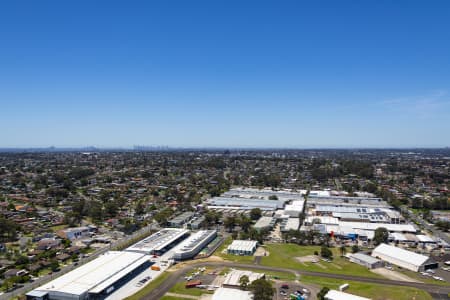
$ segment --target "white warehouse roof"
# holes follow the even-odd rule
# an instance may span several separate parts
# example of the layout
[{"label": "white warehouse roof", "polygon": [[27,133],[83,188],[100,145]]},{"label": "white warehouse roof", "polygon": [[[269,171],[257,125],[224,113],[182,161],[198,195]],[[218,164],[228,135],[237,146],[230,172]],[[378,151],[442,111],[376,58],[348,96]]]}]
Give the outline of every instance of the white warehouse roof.
[{"label": "white warehouse roof", "polygon": [[254,228],[258,228],[259,229],[267,227],[272,227],[275,223],[276,219],[272,217],[262,216],[256,223],[254,226]]},{"label": "white warehouse roof", "polygon": [[88,292],[99,292],[126,274],[129,269],[133,267],[133,269],[142,264],[148,260],[148,256],[142,254],[129,252],[110,251],[95,259],[52,281],[34,290],[37,291],[54,292],[69,295],[82,295]]},{"label": "white warehouse roof", "polygon": [[227,250],[240,251],[253,251],[254,247],[255,249],[257,245],[257,241],[241,240],[233,240],[232,244],[228,246]]},{"label": "white warehouse roof", "polygon": [[147,254],[151,253],[153,251],[159,251],[163,249],[177,240],[188,234],[189,232],[188,230],[173,228],[165,228],[140,241],[126,249],[125,251],[135,252]]},{"label": "white warehouse roof", "polygon": [[419,242],[426,243],[436,243],[432,238],[426,235],[416,235],[416,236],[419,241]]},{"label": "white warehouse roof", "polygon": [[300,219],[298,218],[289,218],[284,222],[282,224],[282,230],[286,231],[293,230],[298,230],[300,226]]},{"label": "white warehouse roof", "polygon": [[354,229],[371,230],[375,230],[380,227],[384,227],[385,228],[389,230],[387,231],[400,232],[410,232],[414,233],[418,230],[412,225],[408,224],[397,224],[381,223],[377,223],[355,222],[342,222],[342,221],[338,223],[341,226],[345,226],[350,227]]},{"label": "white warehouse roof", "polygon": [[232,269],[226,276],[224,281],[223,284],[226,285],[236,286],[240,286],[239,278],[240,279],[243,275],[248,276],[249,280],[249,284],[250,283],[265,276],[265,274],[261,273],[251,272],[253,271],[242,270]]},{"label": "white warehouse roof", "polygon": [[419,267],[425,264],[430,258],[427,256],[410,251],[397,247],[385,244],[381,244],[372,251],[372,257],[377,257],[388,262],[402,267],[414,271],[418,271]]},{"label": "white warehouse roof", "polygon": [[253,298],[252,293],[248,291],[244,291],[236,289],[230,288],[226,288],[220,287],[222,288],[217,289],[213,295],[211,300],[231,300],[229,299],[238,300],[252,300]]},{"label": "white warehouse roof", "polygon": [[201,248],[205,247],[207,242],[216,237],[217,233],[215,230],[202,230],[195,233],[186,239],[177,246],[174,250],[174,258],[183,258],[184,255],[192,254],[192,256],[198,253],[201,249]]},{"label": "white warehouse roof", "polygon": [[372,300],[369,298],[362,297],[347,293],[338,291],[336,290],[331,290],[325,295],[325,299],[330,300]]}]

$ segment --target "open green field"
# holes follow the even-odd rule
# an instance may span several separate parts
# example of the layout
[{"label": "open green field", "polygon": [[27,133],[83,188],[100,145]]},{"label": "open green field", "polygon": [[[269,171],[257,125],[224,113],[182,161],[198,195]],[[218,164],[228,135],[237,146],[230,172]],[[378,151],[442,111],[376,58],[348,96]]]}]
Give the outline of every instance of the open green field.
[{"label": "open green field", "polygon": [[161,300],[190,300],[192,299],[184,298],[177,297],[171,296],[163,296],[163,297],[159,299]]},{"label": "open green field", "polygon": [[379,275],[371,272],[365,267],[350,262],[345,258],[340,257],[340,252],[339,248],[331,248],[333,254],[333,258],[332,262],[326,262],[320,259],[319,263],[303,262],[305,263],[300,262],[295,258],[309,255],[313,255],[315,250],[320,253],[320,246],[301,246],[294,244],[267,244],[265,246],[269,253],[269,256],[263,257],[261,261],[261,265],[288,268],[329,273],[353,275],[358,276],[378,278],[383,278]]},{"label": "open green field", "polygon": [[232,242],[232,238],[228,237],[223,243],[214,253],[214,255],[221,257],[226,260],[234,262],[247,263],[252,263],[254,260],[254,256],[249,256],[231,255],[224,253],[224,251]]},{"label": "open green field", "polygon": [[129,300],[138,300],[145,296],[146,295],[151,291],[157,287],[164,281],[165,281],[170,274],[171,273],[165,272],[152,281],[139,291],[133,295],[126,298],[124,299]]},{"label": "open green field", "polygon": [[339,286],[345,283],[349,283],[349,287],[346,292],[360,296],[367,297],[376,300],[432,300],[432,297],[426,292],[416,288],[396,286],[382,285],[370,283],[366,283],[326,278],[311,276],[301,276],[300,282],[315,284],[323,287],[327,287],[331,289],[338,289]]},{"label": "open green field", "polygon": [[196,296],[200,296],[203,294],[208,294],[206,293],[212,294],[212,292],[205,290],[207,289],[191,288],[185,288],[185,282],[180,282],[176,284],[169,290],[169,292],[179,294]]}]

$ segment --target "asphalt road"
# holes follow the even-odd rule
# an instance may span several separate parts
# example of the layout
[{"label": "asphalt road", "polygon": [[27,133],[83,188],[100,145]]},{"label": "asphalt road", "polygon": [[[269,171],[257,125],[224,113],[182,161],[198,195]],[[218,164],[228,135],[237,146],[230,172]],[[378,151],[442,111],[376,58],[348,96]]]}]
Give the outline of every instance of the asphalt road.
[{"label": "asphalt road", "polygon": [[410,217],[412,219],[421,224],[424,229],[430,232],[434,235],[442,239],[446,242],[450,244],[450,239],[448,235],[444,232],[433,226],[428,224],[424,219],[415,214],[414,213],[413,211],[408,208],[404,206],[403,205],[402,210],[407,210]]},{"label": "asphalt road", "polygon": [[432,294],[434,299],[448,299],[447,295],[450,293],[450,287],[431,284],[410,282],[398,281],[385,279],[369,278],[356,276],[307,271],[290,269],[249,264],[244,264],[228,262],[200,262],[196,264],[189,265],[172,273],[161,285],[154,289],[148,294],[140,299],[143,300],[152,300],[159,299],[164,296],[165,293],[169,291],[172,286],[176,284],[179,279],[186,273],[196,268],[209,266],[216,267],[222,267],[220,266],[239,268],[247,268],[270,271],[274,271],[296,273],[302,275],[306,275],[330,278],[354,281],[373,283],[386,285],[414,287],[424,290]]}]

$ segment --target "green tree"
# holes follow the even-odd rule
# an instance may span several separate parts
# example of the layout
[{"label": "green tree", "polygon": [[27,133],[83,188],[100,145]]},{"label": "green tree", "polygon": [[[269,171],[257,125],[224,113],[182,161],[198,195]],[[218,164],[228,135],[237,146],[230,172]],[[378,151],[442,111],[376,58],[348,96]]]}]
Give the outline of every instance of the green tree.
[{"label": "green tree", "polygon": [[257,208],[253,208],[250,212],[250,218],[253,220],[259,220],[257,219],[261,218],[262,214],[261,209]]},{"label": "green tree", "polygon": [[360,251],[358,250],[360,250],[358,245],[353,245],[352,248],[352,253],[356,253]]},{"label": "green tree", "polygon": [[59,268],[59,264],[56,260],[52,260],[50,265],[50,269],[54,272],[58,270]]},{"label": "green tree", "polygon": [[18,257],[15,263],[17,265],[25,265],[29,263],[29,260],[27,256],[24,256],[22,255]]},{"label": "green tree", "polygon": [[236,224],[236,217],[231,215],[227,217],[226,217],[224,221],[224,225],[227,229],[228,227],[229,232],[232,232]]},{"label": "green tree", "polygon": [[117,202],[114,200],[109,200],[105,205],[105,212],[108,216],[112,217],[116,215],[119,207],[118,206]]},{"label": "green tree", "polygon": [[270,282],[262,278],[254,281],[248,286],[250,291],[252,291],[253,295],[254,295],[254,299],[263,300],[272,300],[275,293],[275,290]]},{"label": "green tree", "polygon": [[249,277],[246,275],[244,275],[240,277],[239,280],[240,285],[241,289],[246,290],[248,286],[249,282]]},{"label": "green tree", "polygon": [[435,223],[435,226],[441,230],[447,232],[449,231],[450,227],[450,222],[446,221],[439,221]]},{"label": "green tree", "polygon": [[2,217],[0,217],[0,241],[5,242],[10,242],[15,240],[17,236],[17,232],[20,230],[20,226],[13,221],[7,219]]},{"label": "green tree", "polygon": [[143,215],[145,212],[145,207],[143,201],[139,201],[136,206],[135,211],[136,214],[139,215]]},{"label": "green tree", "polygon": [[323,287],[319,292],[317,295],[317,299],[320,300],[325,300],[325,296],[329,291],[330,289],[327,287]]},{"label": "green tree", "polygon": [[104,214],[103,210],[103,206],[100,202],[96,201],[92,201],[90,204],[89,215],[93,220],[93,221],[98,223],[102,221],[103,221]]},{"label": "green tree", "polygon": [[252,223],[252,220],[248,217],[246,215],[242,214],[239,219],[239,224],[242,230],[247,233]]},{"label": "green tree", "polygon": [[380,227],[375,230],[374,237],[373,241],[375,245],[378,245],[382,243],[387,243],[388,241],[389,234],[388,230],[384,227]]},{"label": "green tree", "polygon": [[332,252],[329,248],[324,245],[321,248],[320,255],[325,258],[329,259],[332,258]]}]

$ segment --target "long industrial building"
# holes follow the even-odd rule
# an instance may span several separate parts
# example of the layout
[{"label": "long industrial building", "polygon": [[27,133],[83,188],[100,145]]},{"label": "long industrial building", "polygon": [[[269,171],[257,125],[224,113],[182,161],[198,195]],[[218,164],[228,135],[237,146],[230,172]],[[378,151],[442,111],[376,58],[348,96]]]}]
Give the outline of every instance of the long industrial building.
[{"label": "long industrial building", "polygon": [[385,244],[381,244],[372,251],[372,257],[375,257],[387,262],[412,271],[419,272],[439,267],[437,263],[427,256],[410,251],[397,247]]},{"label": "long industrial building", "polygon": [[75,300],[94,299],[102,299],[127,282],[152,264],[147,255],[129,252],[110,251],[64,275],[26,294],[28,300],[62,300],[71,299]]},{"label": "long industrial building", "polygon": [[161,255],[168,251],[183,240],[189,235],[189,231],[184,229],[170,228],[165,228],[140,241],[126,249],[125,251],[129,252],[133,252],[145,254],[152,254]]},{"label": "long industrial building", "polygon": [[300,225],[300,221],[299,218],[286,218],[282,220],[280,228],[280,229],[282,232],[286,232],[290,230],[298,230]]},{"label": "long industrial building", "polygon": [[287,200],[298,200],[303,199],[303,195],[306,194],[306,190],[304,190],[297,192],[282,190],[278,190],[274,191],[274,190],[268,188],[264,189],[248,188],[233,188],[223,194],[226,197],[254,198],[265,199],[267,200],[271,197],[276,196],[278,199],[286,201]]},{"label": "long industrial building", "polygon": [[173,259],[177,260],[181,260],[193,258],[196,255],[207,245],[213,240],[217,237],[217,232],[214,230],[202,230],[204,231],[199,231],[192,235],[181,243],[174,251]]},{"label": "long industrial building", "polygon": [[368,255],[361,253],[351,253],[353,254],[348,254],[347,256],[351,262],[361,265],[369,269],[373,269],[382,267],[384,266],[384,262],[378,259]]},{"label": "long industrial building", "polygon": [[227,209],[246,210],[250,210],[254,208],[258,208],[262,210],[267,210],[274,211],[278,209],[282,209],[284,206],[284,201],[278,200],[271,200],[259,199],[245,198],[223,197],[216,197],[209,199],[205,202],[209,209]]},{"label": "long industrial building", "polygon": [[264,216],[262,216],[255,224],[253,227],[257,230],[267,229],[271,229],[275,226],[276,220],[276,218]]}]

